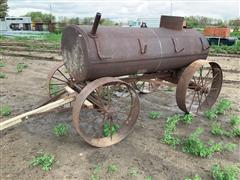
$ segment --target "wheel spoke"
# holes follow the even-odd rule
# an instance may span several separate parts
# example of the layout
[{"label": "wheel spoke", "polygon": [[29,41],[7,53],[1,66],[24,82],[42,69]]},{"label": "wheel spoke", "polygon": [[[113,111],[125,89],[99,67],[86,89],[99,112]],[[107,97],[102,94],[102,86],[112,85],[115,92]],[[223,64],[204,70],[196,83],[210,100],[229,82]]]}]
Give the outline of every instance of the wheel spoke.
[{"label": "wheel spoke", "polygon": [[49,85],[61,85],[59,86],[64,85],[66,86],[66,83],[52,83]]},{"label": "wheel spoke", "polygon": [[58,80],[62,82],[68,83],[68,82],[58,78],[53,76],[52,78]]},{"label": "wheel spoke", "polygon": [[60,92],[65,91],[65,89],[63,89],[50,93],[50,95],[56,94]]},{"label": "wheel spoke", "polygon": [[57,71],[68,81],[71,79],[68,79],[59,69]]},{"label": "wheel spoke", "polygon": [[192,101],[189,108],[189,113],[191,110],[191,108],[195,98],[195,96],[197,92],[198,91],[195,91],[193,96]]}]

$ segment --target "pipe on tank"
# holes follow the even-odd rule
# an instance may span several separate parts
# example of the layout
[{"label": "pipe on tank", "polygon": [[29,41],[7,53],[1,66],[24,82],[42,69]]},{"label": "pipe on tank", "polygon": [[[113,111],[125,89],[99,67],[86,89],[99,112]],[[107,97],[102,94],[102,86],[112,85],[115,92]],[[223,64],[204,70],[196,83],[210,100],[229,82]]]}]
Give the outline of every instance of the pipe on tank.
[{"label": "pipe on tank", "polygon": [[101,17],[101,13],[97,12],[95,17],[91,32],[90,32],[92,36],[96,36],[97,29],[100,22]]}]

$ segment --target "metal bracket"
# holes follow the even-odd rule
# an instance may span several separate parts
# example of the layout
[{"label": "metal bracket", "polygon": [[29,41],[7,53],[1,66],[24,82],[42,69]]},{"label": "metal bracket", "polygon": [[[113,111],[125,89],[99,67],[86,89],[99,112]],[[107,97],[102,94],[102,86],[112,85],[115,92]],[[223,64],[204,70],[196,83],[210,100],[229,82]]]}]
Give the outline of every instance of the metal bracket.
[{"label": "metal bracket", "polygon": [[110,56],[105,56],[101,53],[100,48],[100,42],[99,42],[97,37],[95,37],[94,39],[93,37],[96,46],[98,57],[102,60],[106,59],[110,59],[112,57]]},{"label": "metal bracket", "polygon": [[139,38],[138,37],[139,47],[140,45],[140,50],[141,54],[145,54],[147,50],[147,45],[148,44],[144,43],[143,39]]},{"label": "metal bracket", "polygon": [[204,40],[201,36],[199,39],[200,39],[202,47],[202,50],[206,50],[210,48],[209,44],[205,43],[204,44]]},{"label": "metal bracket", "polygon": [[185,48],[180,48],[176,46],[178,46],[177,41],[175,38],[172,38],[172,39],[174,46],[175,52],[178,53],[182,52],[184,49]]}]

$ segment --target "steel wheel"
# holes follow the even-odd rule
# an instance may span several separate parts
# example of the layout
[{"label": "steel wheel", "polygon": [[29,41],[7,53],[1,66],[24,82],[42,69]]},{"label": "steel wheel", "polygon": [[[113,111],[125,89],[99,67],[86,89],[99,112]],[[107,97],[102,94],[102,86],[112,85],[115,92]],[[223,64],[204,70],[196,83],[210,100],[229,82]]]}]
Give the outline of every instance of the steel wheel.
[{"label": "steel wheel", "polygon": [[159,87],[161,83],[161,81],[157,79],[150,79],[148,80],[144,80],[134,81],[132,84],[134,88],[138,91],[143,94],[146,94],[156,91]]},{"label": "steel wheel", "polygon": [[181,76],[177,85],[176,94],[176,100],[179,108],[187,113],[193,112],[191,113],[197,113],[200,111],[204,111],[212,107],[216,101],[221,89],[222,85],[222,71],[220,67],[217,63],[204,60],[198,60],[189,65],[183,72]]},{"label": "steel wheel", "polygon": [[[82,138],[88,143],[94,146],[99,147],[104,147],[109,146],[115,144],[119,142],[123,139],[130,133],[134,126],[138,117],[140,110],[140,105],[138,96],[134,89],[127,83],[116,78],[105,77],[96,80],[88,84],[78,95],[74,104],[73,109],[73,124],[75,128]],[[91,107],[86,107],[86,101],[91,103],[95,105]]]},{"label": "steel wheel", "polygon": [[72,83],[73,85],[73,80],[67,72],[66,67],[65,69],[64,63],[61,63],[54,67],[50,73],[49,73],[47,82],[48,92],[50,98],[57,96],[61,96],[62,93],[63,95],[65,91],[64,87],[69,86],[71,87]]}]

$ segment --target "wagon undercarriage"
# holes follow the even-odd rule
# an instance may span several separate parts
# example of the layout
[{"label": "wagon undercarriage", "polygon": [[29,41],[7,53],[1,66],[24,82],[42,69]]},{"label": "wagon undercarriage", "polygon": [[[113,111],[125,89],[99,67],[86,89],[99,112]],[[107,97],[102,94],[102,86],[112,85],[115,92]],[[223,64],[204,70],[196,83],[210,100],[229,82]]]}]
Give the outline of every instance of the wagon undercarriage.
[{"label": "wagon undercarriage", "polygon": [[67,73],[62,63],[54,68],[49,75],[48,82],[48,89],[50,100],[31,113],[26,113],[4,122],[0,126],[1,130],[21,122],[23,119],[32,115],[42,113],[58,107],[72,107],[73,126],[81,137],[90,144],[97,147],[105,147],[117,143],[126,137],[132,130],[137,120],[140,110],[140,103],[138,93],[146,94],[158,90],[167,81],[176,85],[176,101],[179,108],[186,113],[198,113],[211,107],[215,102],[221,89],[222,81],[222,71],[218,64],[204,60],[199,60],[194,62],[185,68],[177,71],[167,71],[148,74],[134,75],[118,77],[105,77],[89,82],[76,83]]}]

